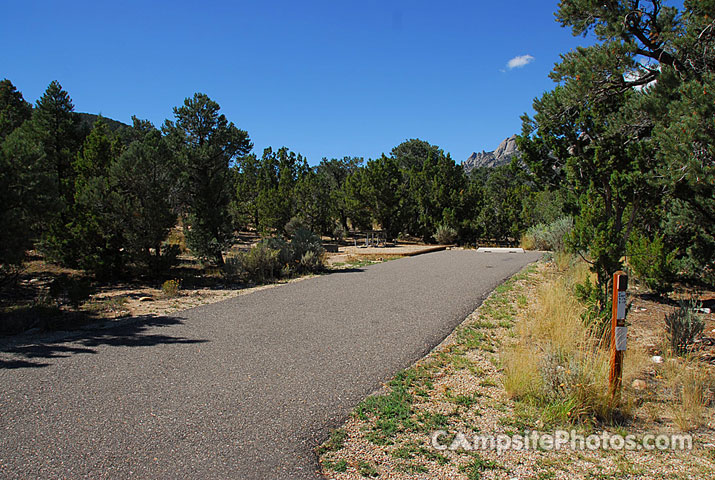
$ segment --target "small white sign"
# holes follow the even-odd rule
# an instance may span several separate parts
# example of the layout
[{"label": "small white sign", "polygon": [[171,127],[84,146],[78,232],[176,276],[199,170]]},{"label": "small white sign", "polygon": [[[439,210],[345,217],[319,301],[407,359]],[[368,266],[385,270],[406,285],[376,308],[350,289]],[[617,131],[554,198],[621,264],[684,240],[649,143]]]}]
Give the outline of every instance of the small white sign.
[{"label": "small white sign", "polygon": [[625,319],[626,315],[626,291],[619,291],[617,298],[617,319]]},{"label": "small white sign", "polygon": [[627,327],[621,327],[617,326],[615,331],[616,341],[616,351],[626,351],[627,341]]}]

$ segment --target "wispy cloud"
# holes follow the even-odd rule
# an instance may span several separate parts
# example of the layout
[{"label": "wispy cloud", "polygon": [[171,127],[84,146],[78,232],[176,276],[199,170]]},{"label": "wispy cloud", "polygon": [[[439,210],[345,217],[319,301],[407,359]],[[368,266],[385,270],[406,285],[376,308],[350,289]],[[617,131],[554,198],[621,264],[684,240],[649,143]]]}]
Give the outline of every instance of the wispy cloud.
[{"label": "wispy cloud", "polygon": [[525,55],[517,56],[509,60],[506,67],[510,70],[523,67],[534,61],[535,58],[531,55],[527,54]]}]

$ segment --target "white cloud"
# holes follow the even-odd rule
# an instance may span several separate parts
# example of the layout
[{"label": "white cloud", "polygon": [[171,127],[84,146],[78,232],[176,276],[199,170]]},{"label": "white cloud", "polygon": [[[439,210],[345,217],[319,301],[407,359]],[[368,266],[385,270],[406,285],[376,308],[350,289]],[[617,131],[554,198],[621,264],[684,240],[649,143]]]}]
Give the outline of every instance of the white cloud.
[{"label": "white cloud", "polygon": [[517,56],[513,58],[508,61],[507,66],[509,70],[516,68],[520,68],[525,66],[534,61],[535,58],[531,55],[527,54],[525,55]]}]

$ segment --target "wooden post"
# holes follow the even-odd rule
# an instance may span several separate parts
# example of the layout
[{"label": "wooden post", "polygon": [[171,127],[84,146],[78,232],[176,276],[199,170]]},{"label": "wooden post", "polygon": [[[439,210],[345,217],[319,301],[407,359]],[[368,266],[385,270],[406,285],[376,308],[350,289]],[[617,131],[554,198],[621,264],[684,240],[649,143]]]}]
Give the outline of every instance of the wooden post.
[{"label": "wooden post", "polygon": [[617,398],[622,382],[622,370],[623,354],[626,349],[627,329],[625,317],[626,317],[626,294],[628,279],[626,273],[622,271],[617,271],[613,276],[612,318],[611,333],[611,357],[609,377],[609,382],[610,392],[613,399]]}]

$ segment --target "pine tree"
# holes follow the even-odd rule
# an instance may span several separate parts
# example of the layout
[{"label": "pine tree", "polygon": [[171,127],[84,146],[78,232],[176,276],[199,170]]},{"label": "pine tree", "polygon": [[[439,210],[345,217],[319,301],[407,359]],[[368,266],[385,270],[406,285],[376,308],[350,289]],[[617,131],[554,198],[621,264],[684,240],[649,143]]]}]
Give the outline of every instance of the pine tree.
[{"label": "pine tree", "polygon": [[231,243],[233,231],[229,207],[232,195],[231,167],[238,157],[248,154],[252,147],[247,132],[237,128],[219,113],[220,106],[205,94],[197,93],[191,98],[187,98],[182,106],[174,108],[175,122],[166,121],[164,129],[174,149],[183,171],[184,200],[187,211],[187,244],[201,258],[215,261],[220,266],[224,265],[223,250]]},{"label": "pine tree", "polygon": [[37,102],[29,124],[28,141],[36,142],[42,155],[36,161],[42,163],[53,186],[47,193],[55,198],[48,204],[51,208],[47,213],[47,223],[43,233],[42,246],[46,254],[53,260],[72,265],[77,263],[76,251],[72,245],[72,237],[69,231],[69,224],[72,218],[71,210],[74,203],[74,195],[75,177],[72,165],[82,144],[83,139],[78,118],[74,111],[74,106],[68,94],[57,81],[52,81],[42,96]]},{"label": "pine tree", "polygon": [[32,111],[32,106],[24,100],[22,93],[17,90],[10,80],[6,79],[0,81],[0,144],[11,133],[31,117]]}]

